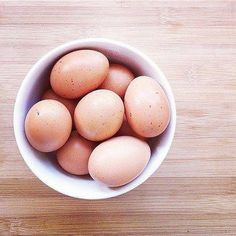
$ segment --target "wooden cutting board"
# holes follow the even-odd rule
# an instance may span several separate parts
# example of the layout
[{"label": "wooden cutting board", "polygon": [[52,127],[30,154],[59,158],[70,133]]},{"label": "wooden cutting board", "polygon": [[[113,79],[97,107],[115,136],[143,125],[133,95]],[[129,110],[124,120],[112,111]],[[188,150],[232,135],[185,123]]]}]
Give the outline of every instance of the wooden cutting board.
[{"label": "wooden cutting board", "polygon": [[[217,1],[170,1],[97,1],[0,1],[0,235],[60,235],[64,234],[89,235],[231,235],[236,235],[236,64],[236,1],[223,0]],[[67,41],[89,37],[104,37],[122,41],[140,49],[157,63],[166,75],[173,89],[177,107],[177,130],[171,150],[160,168],[151,178],[138,188],[122,196],[108,200],[88,201],[69,198],[58,193],[47,187],[35,177],[27,167],[20,155],[14,139],[12,119],[14,103],[17,92],[24,77],[34,63],[49,50]]]}]

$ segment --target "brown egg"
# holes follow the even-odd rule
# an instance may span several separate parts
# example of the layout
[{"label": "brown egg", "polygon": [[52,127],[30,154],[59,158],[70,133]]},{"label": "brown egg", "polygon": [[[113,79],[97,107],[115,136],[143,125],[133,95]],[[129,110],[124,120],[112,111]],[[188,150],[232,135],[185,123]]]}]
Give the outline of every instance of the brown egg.
[{"label": "brown egg", "polygon": [[127,120],[126,115],[124,115],[123,123],[122,124],[119,130],[116,134],[116,136],[133,136],[139,138],[143,140],[146,140],[146,138],[139,135],[131,128]]},{"label": "brown egg", "polygon": [[103,183],[108,186],[112,187],[116,187],[121,186],[128,183],[137,177],[143,170],[147,164],[150,158],[151,153],[149,145],[145,142],[141,140],[134,137],[128,136],[120,136],[118,137],[114,137],[108,140],[103,142],[96,147],[93,151],[89,159],[89,165],[88,163],[89,172],[92,178]]},{"label": "brown egg", "polygon": [[80,97],[93,90],[100,86],[101,84],[107,76],[109,68],[109,63],[107,58],[101,53],[97,51],[91,50],[79,50],[67,54],[60,59],[54,66],[51,72],[50,78],[50,82],[53,90],[59,95],[66,98],[71,98],[71,99]]},{"label": "brown egg", "polygon": [[76,175],[83,175],[88,174],[88,161],[89,157],[93,150],[96,144],[92,142],[85,139],[78,134],[77,131],[72,131],[71,135],[65,145],[59,149],[56,153],[58,162],[63,169],[69,173]]},{"label": "brown egg", "polygon": [[74,111],[76,107],[77,103],[75,100],[66,99],[62,97],[61,97],[55,93],[52,89],[48,89],[43,95],[42,98],[42,100],[49,99],[55,100],[60,102],[64,105],[65,105],[68,110],[70,112],[72,119],[74,116]]},{"label": "brown egg", "polygon": [[131,81],[134,79],[134,74],[126,67],[120,64],[111,64],[109,68],[108,76],[107,77],[104,81],[100,87],[101,88],[110,90],[114,92],[120,96],[122,98],[124,97],[126,90]]},{"label": "brown egg", "polygon": [[133,80],[130,84],[126,92],[124,100],[125,100],[125,106],[127,119],[129,124],[134,131],[138,134],[144,137],[154,137],[161,134],[165,130],[168,125],[170,118],[170,113],[168,100],[166,95],[159,83],[153,79],[149,77],[145,76],[140,76]]},{"label": "brown egg", "polygon": [[95,141],[99,141],[104,140],[111,137],[118,131],[121,126],[123,120],[124,112],[124,106],[122,101],[120,97],[112,91],[101,89],[102,90],[97,90],[90,93],[81,99],[77,106],[75,110],[74,116],[74,120],[78,133],[88,140]]},{"label": "brown egg", "polygon": [[25,121],[25,132],[28,140],[31,145],[36,149],[43,152],[49,152],[54,151],[63,146],[69,137],[71,132],[72,125],[72,121],[71,116],[69,112],[65,106],[61,103],[57,101],[53,100],[43,100],[32,106],[27,115]]}]

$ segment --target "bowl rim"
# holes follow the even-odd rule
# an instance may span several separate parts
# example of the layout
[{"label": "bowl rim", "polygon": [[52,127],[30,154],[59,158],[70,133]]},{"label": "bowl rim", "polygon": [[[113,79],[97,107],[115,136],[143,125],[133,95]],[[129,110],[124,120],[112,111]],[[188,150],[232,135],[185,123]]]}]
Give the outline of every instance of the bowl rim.
[{"label": "bowl rim", "polygon": [[[89,200],[93,200],[106,199],[122,195],[134,189],[146,181],[149,177],[153,175],[160,166],[163,161],[166,157],[169,151],[174,138],[176,127],[176,108],[175,99],[170,85],[167,79],[164,74],[156,64],[151,59],[138,49],[127,44],[122,42],[110,39],[104,38],[86,38],[84,39],[80,39],[67,42],[56,47],[49,51],[37,60],[32,66],[21,83],[16,96],[14,107],[13,117],[13,121],[14,133],[18,149],[23,159],[28,167],[37,178],[49,187],[62,194],[68,196],[79,199]],[[169,91],[168,98],[171,104],[172,128],[169,135],[168,140],[167,147],[164,154],[163,153],[163,158],[160,163],[156,167],[154,172],[146,176],[147,177],[142,179],[131,188],[122,192],[114,192],[114,194],[108,194],[107,196],[99,197],[86,197],[76,196],[67,192],[65,192],[51,184],[48,180],[37,173],[35,171],[32,167],[29,161],[25,156],[26,154],[22,147],[20,143],[20,128],[18,127],[17,116],[18,118],[17,110],[20,102],[20,98],[22,94],[26,88],[28,80],[36,69],[36,68],[40,67],[41,63],[53,54],[58,51],[65,49],[70,46],[74,46],[85,43],[107,43],[111,45],[116,45],[134,53],[134,54],[138,55],[155,69],[161,79],[165,81],[165,86]]]}]

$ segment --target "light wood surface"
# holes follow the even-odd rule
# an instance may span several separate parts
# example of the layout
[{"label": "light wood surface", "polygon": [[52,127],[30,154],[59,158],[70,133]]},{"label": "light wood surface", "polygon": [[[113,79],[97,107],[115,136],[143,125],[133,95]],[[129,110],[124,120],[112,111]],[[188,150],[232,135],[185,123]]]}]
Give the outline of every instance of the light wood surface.
[{"label": "light wood surface", "polygon": [[[164,1],[97,1],[0,1],[0,8],[0,214],[0,235],[60,235],[64,234],[89,235],[231,235],[236,235],[236,63],[236,1],[223,0],[219,1]],[[178,120],[176,134],[171,150],[159,170],[146,182],[136,189],[122,196],[108,200],[94,201],[77,200],[62,195],[47,187],[36,178],[27,167],[20,155],[15,142],[12,125],[14,101],[19,87],[24,77],[34,63],[49,50],[67,41],[89,37],[102,37],[120,40],[140,49],[157,63],[166,75],[172,87],[176,100]]]}]

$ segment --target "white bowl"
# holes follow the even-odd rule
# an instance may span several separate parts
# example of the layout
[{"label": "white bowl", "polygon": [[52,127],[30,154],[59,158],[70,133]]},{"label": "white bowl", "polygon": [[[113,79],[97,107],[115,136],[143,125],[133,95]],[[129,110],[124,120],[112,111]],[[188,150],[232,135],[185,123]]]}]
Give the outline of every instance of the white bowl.
[{"label": "white bowl", "polygon": [[[175,103],[172,91],[168,82],[164,75],[153,61],[136,49],[123,43],[111,40],[98,38],[100,39],[86,39],[73,41],[62,45],[49,52],[44,56],[34,65],[25,78],[20,88],[16,99],[14,111],[14,131],[19,150],[24,160],[33,173],[45,184],[59,192],[72,197],[84,199],[104,199],[120,195],[129,191],[140,185],[146,180],[157,170],[167,154],[172,142],[174,135],[176,123],[176,112]],[[49,84],[49,77],[50,71],[54,63],[62,56],[74,50],[85,48],[97,50],[105,54],[111,61],[123,63],[129,67],[138,75],[145,75],[153,78],[159,82],[165,91],[169,100],[171,112],[171,119],[168,127],[162,135],[152,140],[150,144],[152,149],[152,155],[148,164],[140,176],[124,186],[117,188],[109,188],[93,180],[89,177],[79,177],[67,174],[58,166],[52,153],[41,153],[31,147],[26,138],[24,130],[24,123],[26,115],[32,105],[39,101],[40,97],[45,89]]]}]

